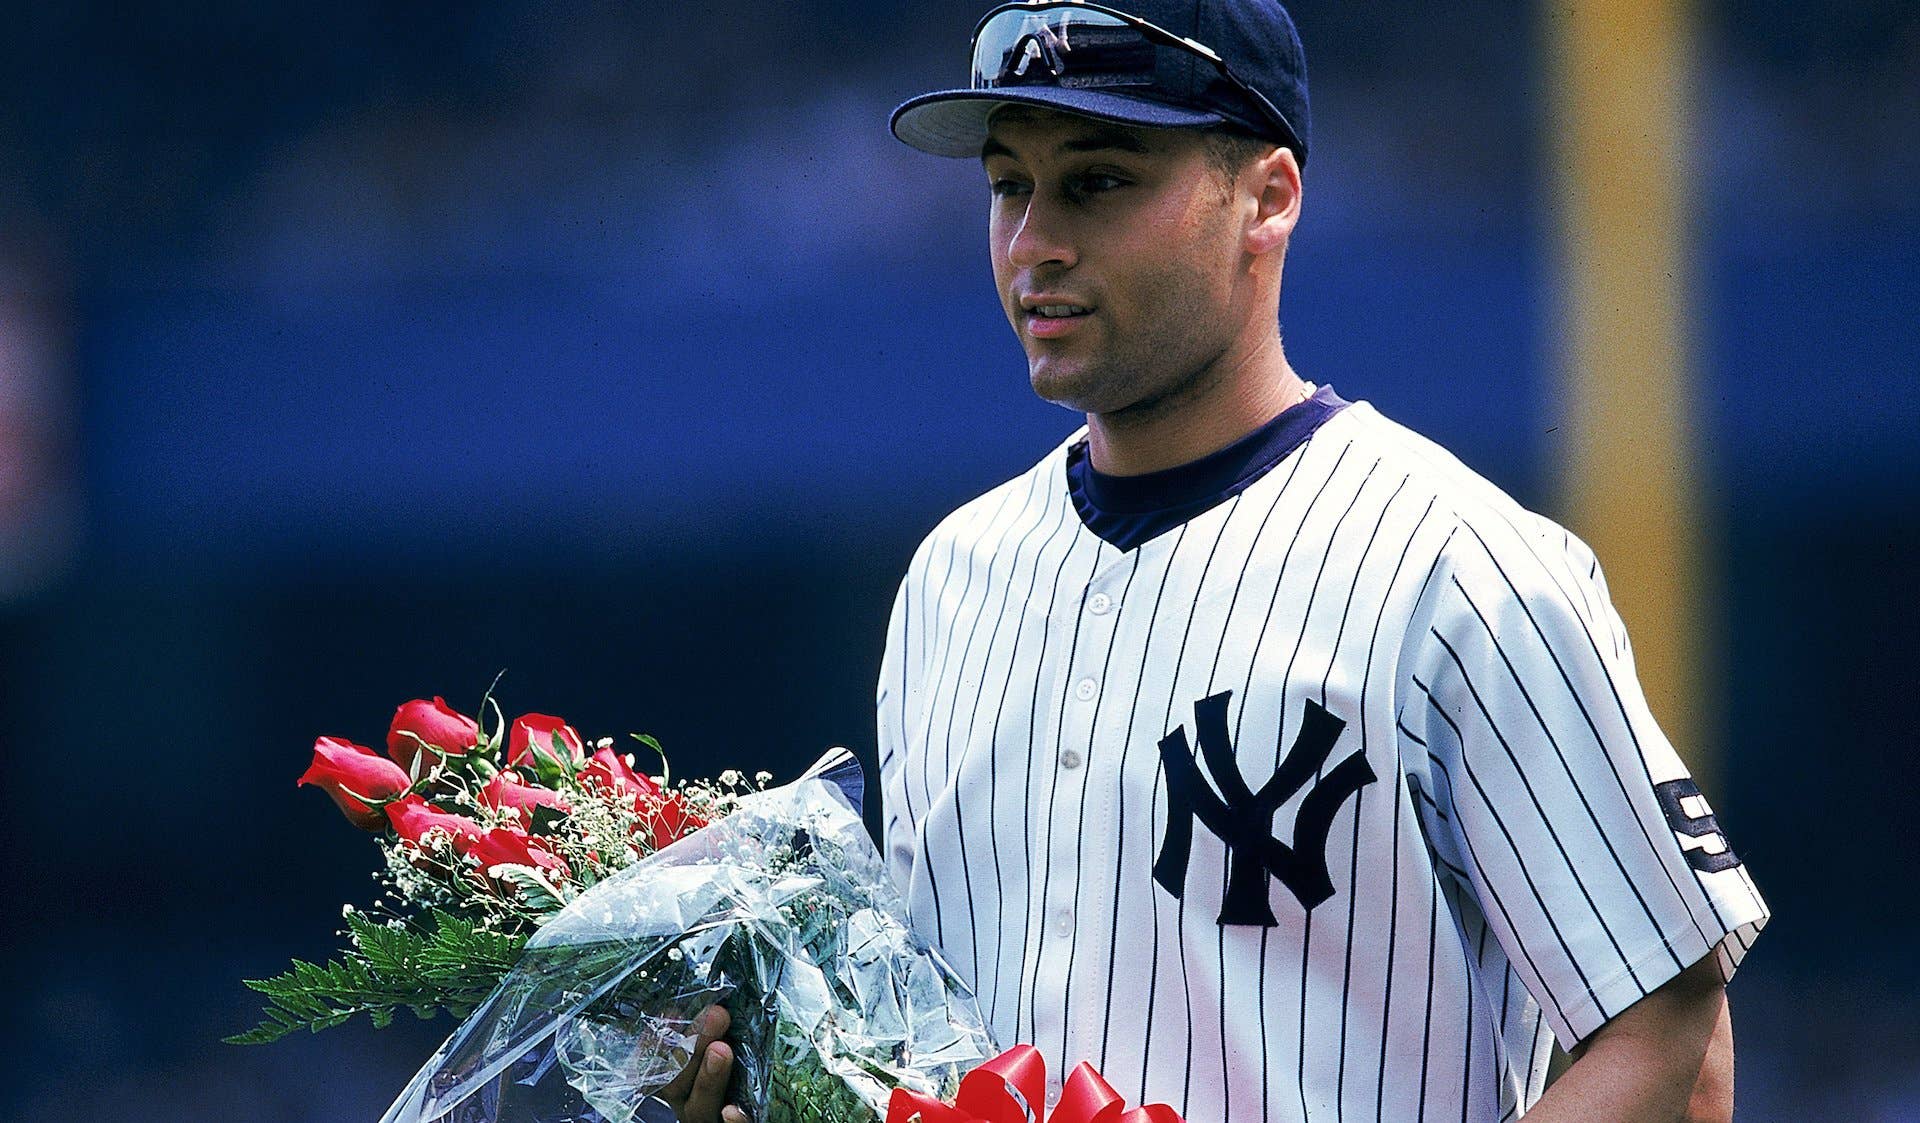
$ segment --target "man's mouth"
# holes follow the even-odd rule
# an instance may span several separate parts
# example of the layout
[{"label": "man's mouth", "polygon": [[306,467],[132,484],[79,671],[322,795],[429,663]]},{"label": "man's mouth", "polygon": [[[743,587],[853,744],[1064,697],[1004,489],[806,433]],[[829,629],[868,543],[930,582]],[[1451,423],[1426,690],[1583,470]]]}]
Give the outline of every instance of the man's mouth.
[{"label": "man's mouth", "polygon": [[1036,338],[1053,338],[1069,333],[1094,311],[1093,307],[1064,301],[1050,301],[1038,303],[1022,301],[1022,310],[1028,334]]}]

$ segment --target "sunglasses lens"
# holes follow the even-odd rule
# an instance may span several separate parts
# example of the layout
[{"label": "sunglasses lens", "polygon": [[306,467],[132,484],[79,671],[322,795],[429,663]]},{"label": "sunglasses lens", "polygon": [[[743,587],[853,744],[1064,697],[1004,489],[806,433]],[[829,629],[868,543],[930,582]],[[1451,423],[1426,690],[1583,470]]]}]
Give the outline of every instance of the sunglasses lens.
[{"label": "sunglasses lens", "polygon": [[1073,87],[1146,86],[1155,84],[1155,45],[1135,27],[1109,14],[1071,7],[1044,9],[1009,9],[993,15],[976,35],[973,56],[972,88],[981,89],[1040,84]]}]

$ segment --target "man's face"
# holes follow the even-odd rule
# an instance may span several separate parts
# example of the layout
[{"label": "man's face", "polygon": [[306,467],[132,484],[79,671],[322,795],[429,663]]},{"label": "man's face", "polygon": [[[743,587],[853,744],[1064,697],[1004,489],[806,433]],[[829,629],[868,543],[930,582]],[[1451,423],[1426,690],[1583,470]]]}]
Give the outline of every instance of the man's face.
[{"label": "man's face", "polygon": [[1240,220],[1208,161],[1204,137],[1195,131],[1118,126],[1079,116],[1023,108],[1000,110],[992,118],[982,160],[992,193],[990,235],[993,270],[1003,307],[1029,359],[1031,383],[1041,397],[1077,411],[1106,414],[1152,409],[1206,378],[1253,313],[1251,286],[1244,281]]}]

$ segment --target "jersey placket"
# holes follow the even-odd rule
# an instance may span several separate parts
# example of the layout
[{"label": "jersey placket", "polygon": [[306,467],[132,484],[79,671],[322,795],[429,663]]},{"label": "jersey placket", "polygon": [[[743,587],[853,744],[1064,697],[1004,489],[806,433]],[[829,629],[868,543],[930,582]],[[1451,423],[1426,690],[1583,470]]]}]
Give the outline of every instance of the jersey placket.
[{"label": "jersey placket", "polygon": [[1109,678],[1119,671],[1113,649],[1128,580],[1138,560],[1103,547],[1102,561],[1078,597],[1056,612],[1053,626],[1070,641],[1054,681],[1052,702],[1057,716],[1040,756],[1048,762],[1043,784],[1031,797],[1047,799],[1049,829],[1042,834],[1043,939],[1039,940],[1031,1000],[1034,1044],[1049,1056],[1048,1103],[1057,1102],[1065,1072],[1076,1059],[1061,1050],[1083,1046],[1085,1027],[1066,1023],[1069,973],[1089,971],[1096,949],[1076,946],[1078,934],[1107,930],[1110,908],[1095,887],[1084,884],[1090,871],[1111,869],[1118,856],[1099,824],[1086,823],[1088,808],[1098,806],[1092,770],[1110,765],[1101,754],[1102,733],[1123,705],[1109,690]]}]

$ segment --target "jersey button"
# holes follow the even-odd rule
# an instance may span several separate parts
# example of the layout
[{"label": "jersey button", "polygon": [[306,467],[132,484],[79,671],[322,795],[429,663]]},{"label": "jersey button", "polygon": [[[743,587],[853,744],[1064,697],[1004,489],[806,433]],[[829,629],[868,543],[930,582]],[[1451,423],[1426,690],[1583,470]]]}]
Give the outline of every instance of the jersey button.
[{"label": "jersey button", "polygon": [[1082,701],[1092,701],[1098,692],[1098,684],[1093,678],[1085,678],[1078,683],[1075,689],[1076,697]]},{"label": "jersey button", "polygon": [[1053,926],[1056,936],[1063,937],[1069,936],[1073,933],[1074,919],[1070,910],[1063,908],[1055,912]]},{"label": "jersey button", "polygon": [[1113,603],[1111,597],[1104,593],[1095,593],[1088,599],[1088,608],[1094,615],[1104,615],[1111,610]]},{"label": "jersey button", "polygon": [[1060,755],[1059,760],[1062,767],[1067,770],[1078,769],[1084,761],[1082,755],[1079,751],[1072,749],[1064,749]]}]

